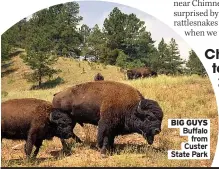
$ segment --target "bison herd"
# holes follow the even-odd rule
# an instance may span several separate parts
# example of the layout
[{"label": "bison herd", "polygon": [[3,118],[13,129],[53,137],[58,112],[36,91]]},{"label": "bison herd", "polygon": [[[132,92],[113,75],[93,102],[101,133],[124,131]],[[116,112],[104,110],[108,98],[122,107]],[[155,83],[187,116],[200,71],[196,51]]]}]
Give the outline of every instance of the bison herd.
[{"label": "bison herd", "polygon": [[[73,138],[78,142],[82,141],[73,133],[73,129],[77,123],[82,126],[86,123],[92,124],[98,126],[97,141],[98,146],[100,149],[100,154],[105,158],[107,151],[113,150],[115,136],[133,133],[139,133],[147,140],[148,144],[153,144],[154,136],[161,132],[161,125],[163,117],[163,111],[157,102],[153,100],[144,98],[142,94],[136,89],[126,84],[112,81],[105,81],[101,74],[97,74],[95,77],[93,82],[87,82],[67,88],[53,95],[52,103],[42,100],[32,98],[16,99],[9,100],[2,103],[1,112],[2,112],[1,127],[2,138],[13,139],[26,140],[26,143],[24,147],[25,152],[28,158],[31,157],[31,153],[34,145],[36,148],[33,153],[33,157],[36,157],[44,139],[51,139],[55,136],[60,138],[64,149],[66,145],[65,139]],[[134,69],[126,72],[130,80],[139,77],[156,76],[157,74],[149,69]]]},{"label": "bison herd", "polygon": [[[158,76],[157,72],[153,71],[151,68],[144,66],[145,67],[141,67],[127,70],[124,71],[123,69],[123,72],[126,72],[127,79],[132,80],[140,78],[156,77]],[[97,73],[94,78],[94,81],[97,81],[104,80],[104,78],[102,74],[98,73]]]}]

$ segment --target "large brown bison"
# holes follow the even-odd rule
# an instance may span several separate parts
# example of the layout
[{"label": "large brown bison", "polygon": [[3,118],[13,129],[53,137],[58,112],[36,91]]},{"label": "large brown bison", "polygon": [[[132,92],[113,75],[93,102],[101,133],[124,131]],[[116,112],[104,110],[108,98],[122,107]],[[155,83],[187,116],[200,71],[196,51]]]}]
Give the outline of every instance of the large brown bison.
[{"label": "large brown bison", "polygon": [[94,81],[99,81],[104,80],[104,78],[102,74],[101,73],[97,73],[94,78]]},{"label": "large brown bison", "polygon": [[142,134],[149,144],[152,144],[154,140],[154,136],[161,131],[161,125],[163,117],[163,113],[160,107],[157,102],[149,99],[144,99],[140,92],[134,88],[128,85],[122,83],[109,81],[98,81],[94,82],[89,82],[71,87],[54,95],[53,101],[52,103],[55,108],[59,108],[60,110],[67,111],[71,112],[73,123],[88,123],[98,125],[98,145],[101,149],[101,154],[105,154],[107,148],[113,148],[114,140],[115,136],[122,134],[137,133]]},{"label": "large brown bison", "polygon": [[157,75],[157,73],[149,68],[147,67],[139,67],[141,68],[130,69],[132,70],[127,70],[127,75],[128,79],[135,79],[139,78],[152,77],[156,77]]},{"label": "large brown bison", "polygon": [[2,112],[1,123],[1,139],[3,138],[17,140],[26,140],[25,148],[24,149],[27,156],[29,158],[31,154],[33,146],[37,147],[32,157],[36,157],[38,153],[44,139],[52,139],[52,137],[56,136],[62,139],[66,139],[72,137],[72,132],[73,128],[72,121],[69,115],[63,111],[61,112],[57,109],[52,108],[52,104],[46,101],[37,99],[29,98],[23,99],[15,99],[6,101],[2,103],[1,114]]}]

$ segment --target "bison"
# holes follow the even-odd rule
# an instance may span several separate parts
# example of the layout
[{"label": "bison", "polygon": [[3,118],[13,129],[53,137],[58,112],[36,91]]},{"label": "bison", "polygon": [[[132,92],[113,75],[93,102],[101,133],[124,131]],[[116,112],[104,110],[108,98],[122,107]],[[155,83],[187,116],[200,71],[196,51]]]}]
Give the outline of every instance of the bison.
[{"label": "bison", "polygon": [[94,81],[99,81],[104,80],[104,77],[100,74],[102,73],[97,73],[94,78]]},{"label": "bison", "polygon": [[34,145],[36,148],[34,152],[33,155],[34,159],[37,155],[44,139],[48,139],[49,140],[56,136],[62,139],[66,139],[72,137],[72,133],[73,127],[71,117],[65,112],[61,112],[57,109],[52,108],[52,104],[46,101],[32,98],[26,98],[22,99],[14,99],[3,102],[1,110],[2,115],[1,120],[1,139],[6,138],[6,139],[21,140],[26,140],[26,143],[24,149],[27,157],[29,158],[31,154]]},{"label": "bison", "polygon": [[127,70],[127,75],[128,79],[135,79],[149,77],[155,77],[157,76],[157,72],[151,70],[150,68],[146,67],[139,67],[141,68],[130,69],[132,70]]},{"label": "bison", "polygon": [[129,85],[117,82],[107,81],[98,81],[94,82],[89,82],[70,87],[56,94],[53,99],[52,103],[54,107],[67,112],[71,113],[74,125],[77,123],[89,123],[94,125],[98,125],[98,145],[101,150],[101,153],[104,157],[107,149],[113,148],[114,140],[115,136],[121,135],[125,134],[136,133],[142,134],[149,144],[152,144],[154,140],[154,136],[161,131],[161,125],[163,117],[163,113],[161,108],[157,102],[149,99],[145,99],[139,91]]}]

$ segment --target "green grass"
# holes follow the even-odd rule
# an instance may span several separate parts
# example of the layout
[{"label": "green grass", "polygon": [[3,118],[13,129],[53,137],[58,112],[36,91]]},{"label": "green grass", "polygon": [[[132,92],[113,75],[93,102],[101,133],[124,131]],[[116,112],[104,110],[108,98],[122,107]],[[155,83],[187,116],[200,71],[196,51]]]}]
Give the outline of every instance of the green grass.
[{"label": "green grass", "polygon": [[[217,142],[218,121],[217,108],[214,92],[211,84],[208,78],[202,78],[198,76],[179,76],[173,77],[160,75],[156,78],[141,79],[129,81],[125,79],[125,75],[119,71],[119,68],[112,66],[106,66],[99,64],[90,64],[86,62],[80,62],[73,60],[60,58],[55,67],[62,70],[57,76],[63,79],[63,82],[53,88],[42,90],[29,90],[32,84],[26,82],[22,75],[29,70],[18,57],[14,57],[14,64],[6,69],[12,69],[16,70],[2,77],[2,101],[15,98],[32,97],[51,101],[54,93],[60,91],[69,86],[93,80],[94,75],[99,72],[103,75],[106,80],[110,80],[117,81],[128,84],[136,88],[147,98],[156,100],[161,106],[164,112],[164,119],[162,125],[162,132],[155,137],[154,145],[149,146],[141,135],[135,134],[116,137],[116,153],[105,159],[100,158],[99,151],[94,147],[96,143],[96,137],[97,127],[90,125],[83,127],[76,125],[75,132],[84,142],[84,144],[76,144],[72,141],[72,153],[70,156],[60,155],[61,143],[58,138],[54,138],[53,141],[44,141],[36,161],[30,163],[25,161],[23,149],[15,150],[10,149],[15,145],[24,142],[20,141],[2,140],[2,166],[71,166],[132,166],[164,166],[168,167],[177,166],[211,166],[215,151]],[[181,143],[188,138],[179,136],[179,129],[169,129],[167,122],[169,118],[209,118],[211,121],[211,160],[167,160],[167,150],[172,149],[181,149]]]}]

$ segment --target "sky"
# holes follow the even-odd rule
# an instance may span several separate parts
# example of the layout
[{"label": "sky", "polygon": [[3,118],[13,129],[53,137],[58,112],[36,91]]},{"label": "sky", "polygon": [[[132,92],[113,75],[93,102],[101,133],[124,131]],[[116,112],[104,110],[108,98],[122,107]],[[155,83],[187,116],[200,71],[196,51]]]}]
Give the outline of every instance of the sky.
[{"label": "sky", "polygon": [[152,39],[156,41],[155,44],[156,47],[163,37],[166,43],[169,43],[170,39],[173,38],[175,39],[180,51],[181,58],[186,59],[188,59],[190,49],[192,48],[175,32],[165,24],[159,20],[152,16],[148,14],[137,9],[119,4],[109,2],[93,1],[80,1],[76,2],[79,3],[80,7],[80,11],[79,15],[83,17],[83,21],[79,25],[86,24],[91,28],[96,24],[97,24],[102,28],[105,17],[106,19],[110,13],[113,9],[114,7],[118,7],[122,12],[128,14],[133,13],[140,19],[144,21],[145,21],[146,30],[150,32],[151,32]]}]

